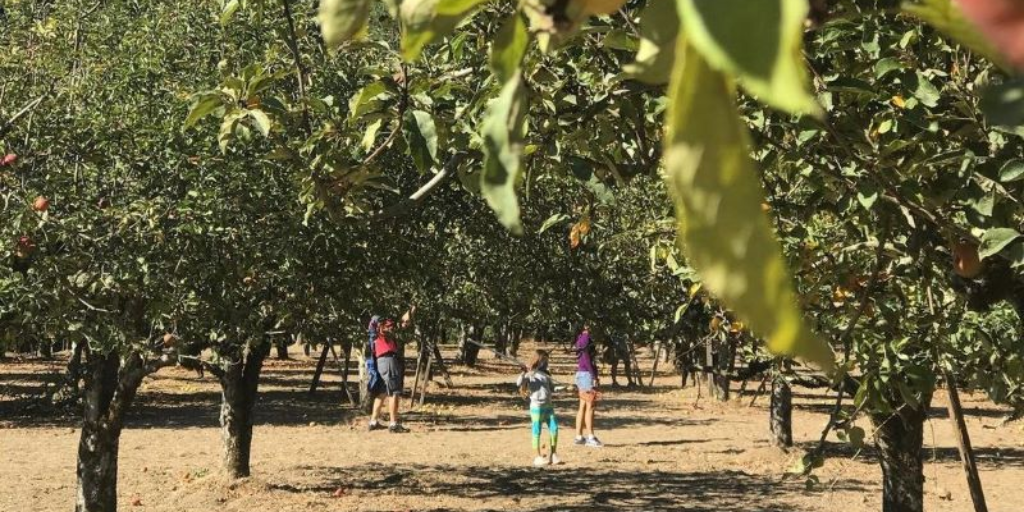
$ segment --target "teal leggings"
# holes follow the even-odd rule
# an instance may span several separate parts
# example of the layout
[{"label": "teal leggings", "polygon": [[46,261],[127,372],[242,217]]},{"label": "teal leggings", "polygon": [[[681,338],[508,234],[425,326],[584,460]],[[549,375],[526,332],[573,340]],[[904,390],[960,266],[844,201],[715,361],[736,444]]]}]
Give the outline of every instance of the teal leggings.
[{"label": "teal leggings", "polygon": [[558,425],[556,417],[552,406],[539,407],[531,406],[530,411],[532,426],[532,446],[535,451],[540,447],[540,438],[543,424],[547,422],[550,438],[551,453],[555,452],[557,446],[558,430]]}]

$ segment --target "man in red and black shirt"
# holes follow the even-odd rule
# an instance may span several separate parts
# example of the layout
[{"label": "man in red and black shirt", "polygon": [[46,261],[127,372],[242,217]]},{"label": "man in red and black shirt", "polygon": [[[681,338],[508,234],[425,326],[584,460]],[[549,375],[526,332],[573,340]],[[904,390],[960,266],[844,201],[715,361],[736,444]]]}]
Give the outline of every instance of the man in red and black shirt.
[{"label": "man in red and black shirt", "polygon": [[[394,320],[388,319],[382,322],[376,339],[373,345],[377,370],[385,384],[388,400],[388,409],[390,416],[389,431],[393,433],[403,433],[409,431],[399,423],[398,404],[403,390],[404,370],[402,360],[401,348],[394,338]],[[374,410],[379,410],[385,397],[379,395],[375,400]]]}]

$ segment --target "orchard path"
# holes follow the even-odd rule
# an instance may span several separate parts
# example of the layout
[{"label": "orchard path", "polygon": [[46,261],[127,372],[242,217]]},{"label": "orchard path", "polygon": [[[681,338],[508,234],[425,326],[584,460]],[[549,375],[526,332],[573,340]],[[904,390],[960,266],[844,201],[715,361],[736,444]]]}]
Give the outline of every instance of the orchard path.
[{"label": "orchard path", "polygon": [[[365,511],[446,510],[557,511],[679,510],[716,512],[815,511],[880,511],[880,472],[870,451],[856,455],[837,442],[825,467],[815,472],[821,483],[807,490],[804,479],[783,479],[786,471],[821,430],[830,401],[820,390],[798,390],[793,429],[799,446],[787,454],[768,445],[766,396],[749,408],[750,395],[723,405],[698,397],[695,389],[678,390],[678,377],[660,375],[653,391],[608,389],[601,404],[598,433],[607,446],[601,450],[571,445],[575,405],[571,392],[559,392],[556,406],[562,431],[560,451],[565,465],[539,469],[530,466],[528,417],[512,383],[516,371],[482,353],[479,368],[452,367],[456,389],[432,386],[427,405],[406,416],[411,434],[365,433],[365,421],[337,405],[341,397],[337,370],[329,371],[320,392],[311,399],[305,393],[315,363],[293,349],[293,361],[268,361],[257,411],[253,457],[253,478],[230,484],[219,477],[218,393],[215,381],[178,368],[167,369],[147,380],[121,441],[119,490],[122,510],[157,511]],[[0,364],[0,512],[70,511],[74,491],[77,430],[72,420],[36,417],[25,411],[24,396],[61,365],[25,360]],[[1020,424],[1000,425],[1000,411],[977,396],[964,396],[969,425],[978,451],[991,511],[1017,511],[1024,495],[1024,454]],[[926,467],[927,509],[931,512],[963,512],[971,507],[945,411],[945,395],[938,394],[926,435],[929,462]],[[561,354],[554,365],[556,379],[571,383],[571,359]],[[641,356],[641,365],[649,376],[650,356]]]}]

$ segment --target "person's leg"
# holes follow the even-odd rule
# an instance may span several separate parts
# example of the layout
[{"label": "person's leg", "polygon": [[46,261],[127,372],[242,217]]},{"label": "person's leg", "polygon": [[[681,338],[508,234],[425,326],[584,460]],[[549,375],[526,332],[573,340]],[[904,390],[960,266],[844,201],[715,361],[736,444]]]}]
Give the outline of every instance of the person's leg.
[{"label": "person's leg", "polygon": [[553,408],[548,408],[545,412],[548,426],[550,441],[550,453],[553,458],[556,453],[558,441],[558,423]]},{"label": "person's leg", "polygon": [[584,429],[588,437],[594,437],[594,430],[593,426],[594,416],[594,406],[595,404],[593,398],[587,402],[585,412]]},{"label": "person's leg", "polygon": [[542,427],[543,416],[543,412],[541,409],[531,406],[530,410],[531,424],[531,432],[532,436],[531,441],[531,445],[537,458],[542,457],[540,446],[540,439]]},{"label": "person's leg", "polygon": [[370,424],[375,425],[379,423],[380,415],[384,400],[384,396],[378,394],[374,397],[370,419]]},{"label": "person's leg", "polygon": [[582,438],[583,434],[585,416],[586,406],[586,402],[581,394],[579,407],[576,418],[576,438],[578,439]]},{"label": "person's leg", "polygon": [[390,424],[395,425],[399,424],[398,408],[398,404],[400,396],[396,394],[389,396],[389,402],[388,406],[390,418]]}]

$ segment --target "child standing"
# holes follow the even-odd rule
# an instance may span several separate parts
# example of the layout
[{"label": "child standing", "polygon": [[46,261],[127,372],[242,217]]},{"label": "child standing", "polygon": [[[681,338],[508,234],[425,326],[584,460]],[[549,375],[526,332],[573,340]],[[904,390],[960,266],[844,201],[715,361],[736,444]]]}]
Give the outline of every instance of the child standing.
[{"label": "child standing", "polygon": [[[527,370],[520,374],[517,381],[521,393],[530,397],[530,413],[532,425],[532,446],[536,455],[533,464],[538,467],[547,465],[561,464],[560,458],[556,455],[558,431],[558,426],[552,403],[553,385],[548,368],[549,353],[538,349]],[[540,448],[540,439],[543,423],[548,423],[550,442],[550,452],[548,457],[544,457]]]}]

